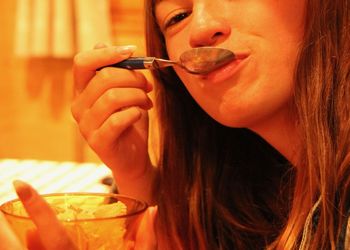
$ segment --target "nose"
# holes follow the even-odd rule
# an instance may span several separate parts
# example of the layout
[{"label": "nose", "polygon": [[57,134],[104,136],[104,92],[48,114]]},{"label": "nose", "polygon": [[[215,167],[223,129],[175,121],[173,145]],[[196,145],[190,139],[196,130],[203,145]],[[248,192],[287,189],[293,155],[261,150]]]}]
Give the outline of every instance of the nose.
[{"label": "nose", "polygon": [[220,16],[220,12],[219,12],[212,7],[214,5],[201,5],[194,8],[192,14],[190,36],[190,46],[193,47],[212,46],[218,44],[227,39],[231,32],[231,27],[228,21],[224,16]]}]

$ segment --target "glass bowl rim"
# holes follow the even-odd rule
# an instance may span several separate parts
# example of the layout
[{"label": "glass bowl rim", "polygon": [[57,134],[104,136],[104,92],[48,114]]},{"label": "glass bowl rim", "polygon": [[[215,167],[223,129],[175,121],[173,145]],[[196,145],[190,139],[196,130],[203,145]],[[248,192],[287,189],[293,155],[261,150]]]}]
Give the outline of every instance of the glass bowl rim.
[{"label": "glass bowl rim", "polygon": [[[119,219],[124,218],[128,218],[142,213],[148,208],[148,204],[146,202],[137,199],[130,196],[112,193],[77,192],[64,192],[60,193],[56,192],[54,193],[40,194],[41,197],[64,196],[95,196],[102,197],[100,196],[115,198],[119,198],[128,200],[140,204],[140,208],[134,212],[121,215],[106,217],[101,218],[69,219],[65,220],[59,219],[58,220],[65,223],[85,222],[94,221],[102,221]],[[15,202],[21,202],[19,198],[17,198],[7,201],[0,205],[0,211],[6,215],[15,218],[25,220],[31,220],[29,216],[18,215],[12,214],[6,211],[5,211],[4,207],[9,204]]]}]

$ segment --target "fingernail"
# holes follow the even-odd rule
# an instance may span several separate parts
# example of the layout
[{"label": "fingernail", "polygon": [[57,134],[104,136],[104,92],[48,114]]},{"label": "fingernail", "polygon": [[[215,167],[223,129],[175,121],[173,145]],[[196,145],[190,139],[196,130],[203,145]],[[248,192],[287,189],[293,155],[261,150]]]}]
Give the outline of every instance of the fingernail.
[{"label": "fingernail", "polygon": [[99,42],[95,44],[94,49],[98,49],[107,47],[107,45],[106,44],[102,42]]},{"label": "fingernail", "polygon": [[19,180],[15,180],[14,182],[13,180],[13,185],[18,196],[21,200],[26,201],[30,200],[31,196],[32,198],[32,193],[30,187],[27,183],[24,182]]},{"label": "fingernail", "polygon": [[125,46],[121,46],[117,47],[117,52],[122,55],[129,55],[134,52],[135,52],[137,47],[134,45],[129,45]]},{"label": "fingernail", "polygon": [[148,99],[148,104],[147,102],[148,109],[149,109],[153,108],[153,104],[152,100]]}]

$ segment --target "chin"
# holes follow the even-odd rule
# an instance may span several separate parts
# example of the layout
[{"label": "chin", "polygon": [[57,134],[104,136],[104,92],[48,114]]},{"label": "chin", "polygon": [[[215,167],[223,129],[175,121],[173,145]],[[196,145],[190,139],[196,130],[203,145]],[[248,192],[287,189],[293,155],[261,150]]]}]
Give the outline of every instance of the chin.
[{"label": "chin", "polygon": [[221,117],[223,116],[219,117],[212,116],[213,119],[217,122],[224,126],[234,128],[239,128],[246,127],[247,123],[248,124],[247,120],[237,117],[227,117],[229,116]]},{"label": "chin", "polygon": [[214,120],[223,125],[228,127],[235,128],[248,128],[255,124],[257,124],[261,122],[261,114],[258,114],[254,112],[245,112],[248,110],[244,109],[245,110],[239,109],[234,109],[232,108],[224,111],[222,110],[219,112],[208,113]]}]

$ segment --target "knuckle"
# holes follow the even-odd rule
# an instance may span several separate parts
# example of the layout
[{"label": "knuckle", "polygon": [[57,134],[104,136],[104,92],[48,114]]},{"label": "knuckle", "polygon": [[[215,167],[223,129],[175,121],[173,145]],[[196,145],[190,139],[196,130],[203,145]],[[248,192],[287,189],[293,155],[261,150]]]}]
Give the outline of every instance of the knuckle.
[{"label": "knuckle", "polygon": [[79,124],[79,130],[81,134],[84,138],[84,139],[88,141],[90,139],[91,135],[91,134],[87,129],[86,127],[81,124]]},{"label": "knuckle", "polygon": [[126,125],[126,121],[125,117],[123,117],[122,113],[126,111],[119,111],[121,112],[114,113],[110,118],[107,124],[107,131],[109,131],[109,133],[114,134],[118,131],[119,131],[118,134]]},{"label": "knuckle", "polygon": [[92,132],[92,130],[87,118],[88,114],[88,111],[87,111],[81,115],[80,116],[80,121],[78,123],[79,130],[82,136],[86,139],[87,139],[91,136]]},{"label": "knuckle", "polygon": [[83,52],[76,54],[73,59],[73,62],[76,67],[81,68],[79,67],[84,67],[85,65],[85,60],[86,62],[85,58],[84,60],[85,56]]},{"label": "knuckle", "polygon": [[87,138],[86,136],[86,140],[88,144],[91,148],[95,150],[97,149],[99,144],[98,142],[101,141],[99,138],[100,137],[97,132],[95,132],[91,133]]},{"label": "knuckle", "polygon": [[104,67],[106,68],[102,68],[101,70],[96,73],[96,76],[100,81],[105,82],[109,82],[112,77],[113,73],[113,69],[109,67]]},{"label": "knuckle", "polygon": [[104,102],[107,104],[115,103],[118,98],[117,90],[116,92],[115,89],[108,89],[105,94],[104,98]]},{"label": "knuckle", "polygon": [[113,130],[117,129],[120,125],[120,120],[116,115],[112,115],[109,120],[108,124],[108,128],[109,130]]},{"label": "knuckle", "polygon": [[80,119],[80,118],[78,105],[74,102],[73,102],[70,109],[72,116],[78,123]]}]

